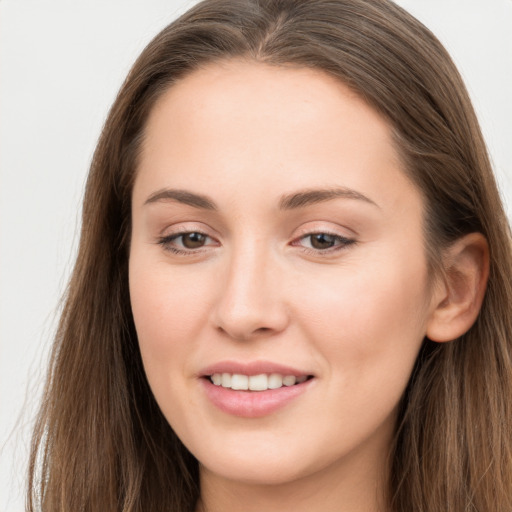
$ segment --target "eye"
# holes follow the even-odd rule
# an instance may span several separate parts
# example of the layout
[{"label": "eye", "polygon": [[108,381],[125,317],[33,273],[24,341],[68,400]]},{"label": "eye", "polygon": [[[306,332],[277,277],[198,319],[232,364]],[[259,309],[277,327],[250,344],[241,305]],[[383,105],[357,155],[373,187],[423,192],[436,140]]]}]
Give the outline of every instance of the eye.
[{"label": "eye", "polygon": [[325,233],[318,233],[312,234],[307,236],[306,238],[309,239],[309,242],[312,248],[320,250],[328,249],[336,245],[337,239],[335,236]]},{"label": "eye", "polygon": [[196,249],[204,246],[206,242],[208,237],[202,233],[196,232],[189,233],[185,233],[177,236],[172,239],[175,241],[180,240],[182,246],[188,249]]},{"label": "eye", "polygon": [[158,242],[165,249],[175,253],[182,254],[191,253],[206,246],[213,245],[216,243],[212,238],[205,234],[200,232],[182,232],[180,233],[176,233],[159,239]]},{"label": "eye", "polygon": [[337,235],[324,232],[319,232],[315,233],[310,233],[300,238],[293,243],[293,245],[299,245],[306,249],[321,252],[333,251],[341,249],[355,243],[355,240],[344,237],[340,235]]}]

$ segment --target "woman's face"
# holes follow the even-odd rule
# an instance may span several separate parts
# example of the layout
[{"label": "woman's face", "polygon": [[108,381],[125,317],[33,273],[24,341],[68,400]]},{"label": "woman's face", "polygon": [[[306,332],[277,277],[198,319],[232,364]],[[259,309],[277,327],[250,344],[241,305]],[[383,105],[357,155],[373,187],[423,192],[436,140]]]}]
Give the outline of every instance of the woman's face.
[{"label": "woman's face", "polygon": [[423,339],[432,309],[422,228],[422,198],[403,172],[386,121],[341,83],[317,70],[272,67],[264,64],[232,61],[205,67],[172,86],[155,105],[148,122],[133,194],[133,221],[129,272],[131,301],[145,371],[156,400],[173,429],[202,464],[203,476],[257,483],[284,483],[326,471],[367,475],[382,469],[394,428],[396,410]]}]

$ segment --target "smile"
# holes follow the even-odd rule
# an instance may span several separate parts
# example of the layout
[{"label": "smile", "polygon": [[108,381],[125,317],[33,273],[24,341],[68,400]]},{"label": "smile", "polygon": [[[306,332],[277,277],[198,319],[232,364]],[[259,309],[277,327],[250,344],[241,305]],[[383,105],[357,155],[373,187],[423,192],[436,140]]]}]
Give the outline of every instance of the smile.
[{"label": "smile", "polygon": [[247,418],[259,418],[275,413],[291,404],[315,387],[317,379],[315,375],[305,371],[272,362],[256,361],[248,363],[224,361],[210,366],[199,373],[202,388],[209,402],[222,412],[232,416]]},{"label": "smile", "polygon": [[283,375],[278,373],[251,375],[224,373],[215,373],[210,376],[210,380],[214,385],[235,390],[263,391],[275,389],[278,389],[284,386],[293,386],[304,382],[309,379],[307,375],[296,376],[294,375]]}]

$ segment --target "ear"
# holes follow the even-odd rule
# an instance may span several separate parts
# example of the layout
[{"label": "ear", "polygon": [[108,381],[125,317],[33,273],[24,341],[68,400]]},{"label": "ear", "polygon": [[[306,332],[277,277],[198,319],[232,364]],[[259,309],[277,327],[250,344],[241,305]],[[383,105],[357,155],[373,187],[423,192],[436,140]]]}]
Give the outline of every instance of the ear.
[{"label": "ear", "polygon": [[481,233],[471,233],[458,240],[448,248],[443,257],[444,273],[433,294],[432,310],[428,320],[426,336],[432,341],[443,342],[454,340],[468,331],[477,319],[484,298],[489,272],[489,250],[487,241]]}]

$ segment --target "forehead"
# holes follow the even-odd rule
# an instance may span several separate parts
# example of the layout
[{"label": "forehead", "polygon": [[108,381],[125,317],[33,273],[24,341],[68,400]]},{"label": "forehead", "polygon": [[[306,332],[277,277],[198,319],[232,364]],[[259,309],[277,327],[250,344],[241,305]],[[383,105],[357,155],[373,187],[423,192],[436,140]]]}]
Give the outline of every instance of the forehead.
[{"label": "forehead", "polygon": [[361,190],[366,195],[381,191],[383,183],[411,186],[402,170],[402,166],[393,142],[389,125],[377,112],[344,84],[323,72],[313,69],[284,67],[244,61],[234,60],[211,64],[193,72],[168,89],[156,103],[147,122],[134,195],[143,188],[146,195],[152,192],[151,187],[195,188],[198,192],[211,193],[212,184],[225,182],[236,185],[240,194],[246,185],[251,196],[258,190],[267,197],[273,189],[280,193],[316,186],[344,186]]},{"label": "forehead", "polygon": [[386,144],[391,142],[388,124],[359,96],[340,81],[322,71],[309,68],[287,67],[242,60],[228,60],[209,64],[189,74],[168,89],[156,103],[149,117],[146,127],[146,134],[150,133],[153,140],[157,133],[171,136],[176,129],[185,137],[184,126],[194,131],[194,136],[205,135],[214,123],[219,142],[224,142],[222,130],[229,130],[235,123],[237,129],[243,128],[243,135],[258,135],[261,141],[263,134],[258,130],[265,122],[281,130],[281,141],[293,130],[297,132],[305,127],[312,135],[331,130],[334,122],[339,121],[333,136],[339,135],[338,139],[348,134],[342,125],[355,124],[364,125],[368,137]]}]

